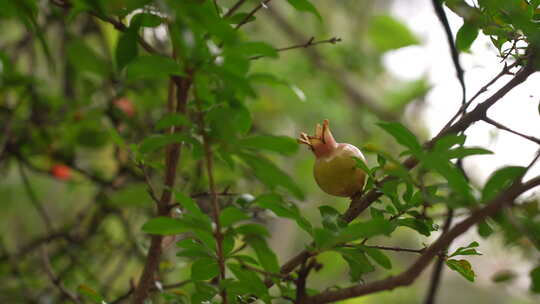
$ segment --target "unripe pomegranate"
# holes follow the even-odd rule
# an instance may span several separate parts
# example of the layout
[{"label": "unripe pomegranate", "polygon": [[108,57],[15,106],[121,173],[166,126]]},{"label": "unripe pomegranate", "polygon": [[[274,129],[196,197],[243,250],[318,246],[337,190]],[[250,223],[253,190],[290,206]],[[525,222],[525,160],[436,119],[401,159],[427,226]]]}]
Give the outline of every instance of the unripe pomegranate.
[{"label": "unripe pomegranate", "polygon": [[314,176],[317,183],[322,190],[327,193],[332,195],[346,197],[351,197],[361,191],[364,185],[366,177],[366,173],[357,167],[355,158],[359,158],[365,161],[365,158],[359,149],[353,145],[346,143],[337,143],[332,134],[329,127],[329,121],[325,119],[322,126],[317,123],[315,136],[309,136],[305,133],[300,134],[299,142],[308,145],[316,157],[316,161],[314,167]]},{"label": "unripe pomegranate", "polygon": [[130,99],[123,97],[118,99],[117,99],[113,102],[115,107],[121,111],[127,116],[129,117],[133,117],[135,115],[136,111],[134,106]]},{"label": "unripe pomegranate", "polygon": [[52,166],[51,170],[51,174],[56,178],[60,180],[69,180],[71,177],[71,171],[70,167],[67,166],[62,164],[56,164]]}]

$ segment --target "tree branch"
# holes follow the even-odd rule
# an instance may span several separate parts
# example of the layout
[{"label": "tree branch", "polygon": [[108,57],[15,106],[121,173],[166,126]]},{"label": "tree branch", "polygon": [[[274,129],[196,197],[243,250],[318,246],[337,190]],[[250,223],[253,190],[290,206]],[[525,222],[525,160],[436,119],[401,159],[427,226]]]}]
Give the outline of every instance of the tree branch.
[{"label": "tree branch", "polygon": [[[314,41],[314,37],[312,37],[305,43],[276,49],[277,52],[282,52],[294,49],[302,48],[306,48],[312,46],[326,43],[335,44],[342,41],[341,38],[335,37],[333,37],[329,39],[324,40]],[[250,60],[254,60],[266,57],[267,56],[261,55],[257,55],[259,56],[254,56],[249,58]]]},{"label": "tree branch", "polygon": [[[455,123],[443,129],[433,138],[423,145],[427,150],[438,140],[443,137],[451,134],[455,134],[468,128],[471,124],[484,118],[486,112],[489,108],[503,97],[511,90],[526,80],[535,70],[532,59],[529,63],[521,68],[512,79],[490,97],[483,102],[476,106],[474,110],[466,114],[459,120]],[[348,223],[356,218],[374,202],[384,194],[378,190],[386,182],[396,179],[393,177],[387,176],[378,182],[375,188],[359,196],[353,197],[349,207],[341,218]],[[283,275],[291,272],[305,260],[310,257],[317,254],[307,250],[303,250],[292,258],[281,267],[280,271]],[[409,157],[401,164],[406,168],[410,170],[418,165],[418,160],[413,157]],[[268,285],[272,285],[270,281]]]},{"label": "tree branch", "polygon": [[267,5],[271,0],[263,0],[253,9],[235,26],[235,30],[237,30],[249,21],[250,18],[254,16],[257,12],[259,10],[263,7],[268,8]]},{"label": "tree branch", "polygon": [[[134,292],[133,299],[133,304],[143,304],[148,295],[151,286],[154,281],[154,275],[158,267],[162,249],[161,245],[163,237],[160,235],[153,235],[151,238],[151,243],[144,268],[137,287]],[[168,216],[169,212],[169,206],[172,196],[172,191],[176,178],[176,174],[178,162],[181,153],[182,143],[173,143],[166,147],[166,158],[165,163],[166,171],[164,183],[164,188],[161,197],[157,206],[158,215],[163,216]],[[184,78],[180,78],[174,83],[177,83],[177,94],[176,98],[177,102],[175,111],[176,113],[185,114],[188,94],[192,81],[191,76],[192,72],[188,70],[188,76]],[[168,132],[181,132],[183,127],[174,127]],[[171,94],[171,86],[169,86],[169,94]]]},{"label": "tree branch", "polygon": [[475,224],[484,219],[495,214],[510,202],[515,200],[522,193],[535,187],[540,185],[540,176],[539,176],[525,183],[521,183],[517,181],[505,191],[499,195],[484,207],[475,211],[466,219],[456,225],[446,233],[442,234],[435,243],[428,247],[422,255],[405,271],[395,277],[391,277],[368,284],[355,285],[350,287],[335,291],[328,291],[312,296],[307,299],[307,303],[314,304],[328,303],[391,289],[412,284],[415,280],[429,264],[432,258],[445,248],[457,237],[465,232]]}]

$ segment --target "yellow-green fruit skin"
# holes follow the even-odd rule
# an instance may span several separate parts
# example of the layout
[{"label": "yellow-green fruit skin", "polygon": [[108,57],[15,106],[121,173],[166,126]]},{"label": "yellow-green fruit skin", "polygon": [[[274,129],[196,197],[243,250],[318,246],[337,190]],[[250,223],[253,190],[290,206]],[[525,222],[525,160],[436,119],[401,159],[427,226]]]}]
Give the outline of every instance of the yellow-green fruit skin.
[{"label": "yellow-green fruit skin", "polygon": [[366,173],[357,167],[356,161],[353,157],[365,159],[357,147],[347,144],[339,144],[332,154],[325,157],[317,157],[314,167],[314,176],[317,183],[321,189],[327,193],[335,196],[350,197],[361,191],[364,185],[366,177]]}]

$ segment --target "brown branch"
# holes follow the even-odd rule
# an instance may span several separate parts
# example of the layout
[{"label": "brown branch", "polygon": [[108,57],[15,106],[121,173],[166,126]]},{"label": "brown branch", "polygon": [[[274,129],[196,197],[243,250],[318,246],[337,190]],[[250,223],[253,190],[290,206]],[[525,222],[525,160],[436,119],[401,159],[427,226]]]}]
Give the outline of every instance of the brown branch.
[{"label": "brown branch", "polygon": [[[134,292],[133,299],[133,304],[143,304],[149,293],[150,288],[154,280],[154,275],[158,268],[160,258],[162,251],[161,245],[163,237],[160,235],[153,235],[151,238],[151,243],[144,268],[137,287]],[[169,206],[172,196],[172,191],[176,178],[176,174],[178,162],[181,153],[182,143],[173,143],[166,147],[166,158],[165,162],[166,170],[164,185],[161,197],[157,206],[158,216],[169,216]],[[174,82],[177,84],[177,93],[176,97],[177,101],[175,113],[185,114],[188,94],[192,81],[191,76],[192,72],[190,70],[187,77],[178,79]],[[178,132],[182,131],[182,126],[173,128],[168,132]]]},{"label": "brown branch", "polygon": [[75,303],[79,304],[81,302],[78,297],[65,287],[61,281],[61,279],[55,274],[50,262],[46,247],[44,244],[40,249],[40,254],[42,261],[43,266],[47,275],[53,284],[57,287],[61,294],[65,296]]},{"label": "brown branch", "polygon": [[298,272],[298,276],[295,282],[296,286],[296,299],[295,304],[306,304],[311,303],[306,301],[307,294],[306,293],[306,288],[307,278],[310,272],[317,264],[313,258],[309,263],[304,262]]},{"label": "brown branch", "polygon": [[423,253],[425,249],[426,248],[416,249],[407,248],[395,247],[381,246],[377,246],[363,245],[368,248],[373,248],[381,250],[393,251],[400,252],[421,253]]},{"label": "brown branch", "polygon": [[243,5],[246,1],[247,0],[240,0],[236,2],[223,16],[224,19],[229,17]]},{"label": "brown branch", "polygon": [[497,213],[507,204],[513,201],[521,194],[528,190],[540,185],[540,176],[539,176],[525,183],[521,183],[517,181],[510,187],[490,202],[484,207],[475,211],[466,219],[456,225],[446,233],[442,234],[435,243],[428,247],[422,255],[407,270],[396,276],[384,279],[367,284],[356,285],[346,288],[334,291],[328,291],[312,296],[307,299],[307,303],[314,304],[330,303],[332,302],[360,296],[386,290],[390,290],[395,288],[412,284],[415,280],[423,271],[428,266],[430,262],[440,251],[445,249],[453,240],[477,223],[482,220]]},{"label": "brown branch", "polygon": [[[295,49],[301,48],[305,48],[316,45],[321,44],[329,43],[331,44],[335,44],[342,41],[341,38],[335,37],[328,39],[316,41],[314,41],[314,37],[311,37],[306,43],[294,45],[292,46],[280,48],[276,49],[277,52],[282,52]],[[267,56],[261,55],[257,55],[259,56],[254,56],[249,58],[250,60],[254,60],[266,57]]]},{"label": "brown branch", "polygon": [[[440,285],[445,259],[443,257],[439,256],[433,269],[431,277],[430,284],[426,298],[424,302],[426,304],[434,304],[439,285]],[[448,213],[443,227],[442,234],[446,233],[450,229],[454,215],[453,210],[454,209],[448,208]],[[443,250],[447,250],[448,246],[447,247]]]},{"label": "brown branch", "polygon": [[531,136],[521,133],[509,128],[504,125],[485,116],[482,120],[487,123],[494,126],[499,129],[501,129],[514,134],[528,140],[540,145],[540,139],[533,136]]},{"label": "brown branch", "polygon": [[259,10],[263,7],[267,8],[267,4],[273,0],[263,0],[253,9],[235,26],[235,30],[237,30],[242,26],[248,22],[250,18],[254,16],[257,12]]},{"label": "brown branch", "polygon": [[[132,286],[129,290],[119,297],[111,302],[108,303],[111,304],[117,304],[122,302],[126,300],[132,295],[134,291],[134,289]],[[181,281],[177,283],[167,284],[162,286],[162,289],[165,290],[181,287],[191,282],[191,280],[184,280],[186,281]],[[151,290],[150,288],[150,293],[156,292],[159,291],[157,287],[156,286],[152,286]]]}]

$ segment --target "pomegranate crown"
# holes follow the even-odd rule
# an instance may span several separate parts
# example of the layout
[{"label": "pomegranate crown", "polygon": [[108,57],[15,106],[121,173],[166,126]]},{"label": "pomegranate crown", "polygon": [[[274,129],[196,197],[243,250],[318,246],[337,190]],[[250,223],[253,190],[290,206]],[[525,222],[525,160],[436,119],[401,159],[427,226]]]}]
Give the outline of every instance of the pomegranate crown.
[{"label": "pomegranate crown", "polygon": [[317,157],[323,157],[328,155],[338,146],[330,130],[329,125],[329,120],[325,119],[322,124],[316,124],[315,136],[310,136],[303,132],[299,135],[298,142],[302,144],[306,144],[313,152]]}]

